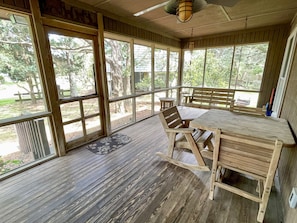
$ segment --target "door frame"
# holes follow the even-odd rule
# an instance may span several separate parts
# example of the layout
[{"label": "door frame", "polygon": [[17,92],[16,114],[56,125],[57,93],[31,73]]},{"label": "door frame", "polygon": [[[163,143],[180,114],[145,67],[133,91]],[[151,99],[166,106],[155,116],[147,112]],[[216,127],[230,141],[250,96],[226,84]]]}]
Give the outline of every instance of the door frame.
[{"label": "door frame", "polygon": [[[102,137],[106,135],[105,111],[104,107],[103,86],[101,75],[100,67],[98,37],[97,32],[96,35],[91,32],[82,33],[77,31],[72,31],[76,29],[69,30],[57,27],[49,26],[45,25],[44,28],[47,40],[49,44],[49,54],[50,52],[50,42],[48,38],[48,34],[56,34],[71,37],[90,39],[93,43],[94,68],[94,73],[95,73],[94,77],[96,93],[95,95],[91,95],[79,97],[76,99],[71,98],[69,99],[61,99],[57,98],[52,101],[58,101],[52,106],[60,112],[58,114],[59,118],[55,120],[60,120],[59,123],[56,123],[56,126],[63,126],[62,116],[61,112],[60,105],[72,101],[78,101],[81,109],[82,100],[93,98],[98,98],[99,114],[100,120],[101,130],[94,133],[96,134],[91,133],[90,136],[86,135],[83,129],[84,135],[82,138],[76,139],[72,141],[67,142],[65,136],[64,129],[62,128],[63,133],[64,137],[65,150],[68,151],[95,140]],[[51,59],[52,64],[51,65],[53,68],[53,60],[51,54],[49,56]],[[55,80],[55,74],[53,71],[53,79]],[[55,81],[55,85],[54,87],[56,91],[57,85]],[[80,118],[84,119],[83,117]]]},{"label": "door frame", "polygon": [[281,113],[284,98],[288,82],[294,55],[295,54],[296,42],[297,31],[297,27],[296,27],[289,36],[287,40],[287,42],[284,55],[280,73],[273,104],[272,111],[273,111],[272,116],[275,117],[279,117]]}]

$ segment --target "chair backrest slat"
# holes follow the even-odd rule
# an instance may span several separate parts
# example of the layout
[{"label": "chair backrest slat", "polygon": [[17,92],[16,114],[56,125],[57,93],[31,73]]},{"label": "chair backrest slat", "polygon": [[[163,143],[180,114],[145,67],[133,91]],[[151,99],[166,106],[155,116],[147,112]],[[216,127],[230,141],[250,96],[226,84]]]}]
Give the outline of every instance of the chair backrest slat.
[{"label": "chair backrest slat", "polygon": [[183,122],[176,106],[173,106],[159,113],[159,116],[162,124],[164,128],[164,129],[171,128],[179,128],[183,127]]},{"label": "chair backrest slat", "polygon": [[228,133],[221,132],[220,137],[220,142],[218,160],[218,164],[224,166],[234,168],[257,175],[262,176],[266,176],[269,170],[270,164],[271,163],[275,147],[275,141],[268,141],[262,139],[252,138],[236,134],[237,135],[232,135]]},{"label": "chair backrest slat", "polygon": [[168,128],[173,128],[180,127],[182,125],[182,121],[180,117],[177,113],[174,113],[170,116],[165,117],[166,122],[168,126]]},{"label": "chair backrest slat", "polygon": [[[219,128],[215,132],[215,146],[213,156],[213,162],[210,186],[209,198],[213,201],[215,187],[219,187],[246,198],[259,203],[257,219],[258,222],[263,222],[264,217],[276,170],[280,156],[283,143],[279,140],[266,140],[238,134],[222,132]],[[221,167],[240,173],[257,180],[259,188],[258,189],[259,194],[258,196],[242,188],[240,188],[233,184],[222,180],[220,172]]]},{"label": "chair backrest slat", "polygon": [[234,112],[236,112],[246,114],[262,116],[265,116],[265,110],[264,110],[261,108],[250,107],[237,105],[234,105],[231,110]]}]

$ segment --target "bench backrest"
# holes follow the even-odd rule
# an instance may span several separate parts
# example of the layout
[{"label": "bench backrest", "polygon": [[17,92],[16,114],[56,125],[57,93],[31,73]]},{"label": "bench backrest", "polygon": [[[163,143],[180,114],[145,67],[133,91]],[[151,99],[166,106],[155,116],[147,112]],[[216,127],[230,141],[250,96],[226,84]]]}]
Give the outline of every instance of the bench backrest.
[{"label": "bench backrest", "polygon": [[193,91],[191,99],[190,97],[190,102],[194,107],[207,108],[207,109],[214,108],[229,109],[233,107],[234,105],[234,98],[235,90],[233,89],[227,89],[207,88],[194,88]]}]

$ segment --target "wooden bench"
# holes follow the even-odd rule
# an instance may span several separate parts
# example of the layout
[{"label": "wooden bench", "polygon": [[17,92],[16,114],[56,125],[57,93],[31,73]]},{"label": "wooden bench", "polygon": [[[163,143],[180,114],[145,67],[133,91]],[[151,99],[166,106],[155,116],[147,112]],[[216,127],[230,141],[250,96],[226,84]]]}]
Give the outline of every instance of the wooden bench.
[{"label": "wooden bench", "polygon": [[193,92],[189,99],[189,103],[186,103],[185,106],[200,108],[211,109],[211,108],[222,109],[231,110],[231,109],[234,105],[234,98],[235,90],[233,89],[228,89],[208,88],[193,88]]}]

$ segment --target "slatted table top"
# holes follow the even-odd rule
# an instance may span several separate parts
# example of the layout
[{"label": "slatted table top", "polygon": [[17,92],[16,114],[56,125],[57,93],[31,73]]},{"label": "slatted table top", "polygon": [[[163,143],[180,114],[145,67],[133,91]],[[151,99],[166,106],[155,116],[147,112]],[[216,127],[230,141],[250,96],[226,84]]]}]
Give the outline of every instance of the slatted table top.
[{"label": "slatted table top", "polygon": [[224,131],[246,135],[248,136],[272,140],[278,139],[283,141],[284,146],[295,146],[295,141],[289,126],[288,122],[284,119],[268,117],[264,117],[249,115],[223,110],[211,109],[195,119],[190,122],[190,127],[198,128],[213,131],[218,128]]},{"label": "slatted table top", "polygon": [[163,97],[158,99],[161,101],[166,102],[174,102],[175,100],[175,98]]}]

